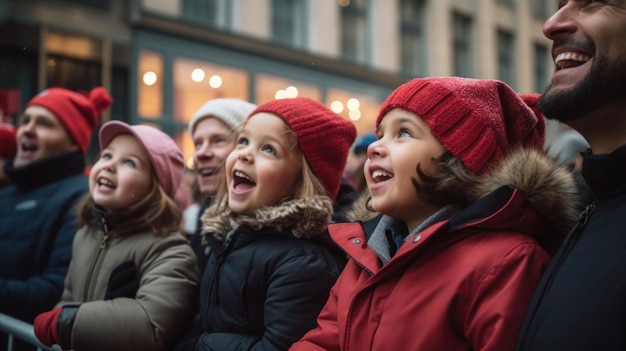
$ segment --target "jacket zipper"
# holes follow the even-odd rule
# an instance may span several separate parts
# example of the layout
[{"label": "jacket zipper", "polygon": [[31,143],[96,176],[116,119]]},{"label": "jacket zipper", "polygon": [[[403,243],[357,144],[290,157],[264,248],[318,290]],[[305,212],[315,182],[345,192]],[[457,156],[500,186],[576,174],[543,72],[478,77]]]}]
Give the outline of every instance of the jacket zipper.
[{"label": "jacket zipper", "polygon": [[87,277],[85,285],[83,297],[83,301],[89,301],[91,296],[92,296],[90,287],[91,285],[92,278],[95,278],[99,272],[102,263],[100,259],[103,252],[106,249],[109,238],[109,233],[108,226],[104,217],[100,217],[103,228],[103,236],[100,243],[99,247],[94,260]]}]

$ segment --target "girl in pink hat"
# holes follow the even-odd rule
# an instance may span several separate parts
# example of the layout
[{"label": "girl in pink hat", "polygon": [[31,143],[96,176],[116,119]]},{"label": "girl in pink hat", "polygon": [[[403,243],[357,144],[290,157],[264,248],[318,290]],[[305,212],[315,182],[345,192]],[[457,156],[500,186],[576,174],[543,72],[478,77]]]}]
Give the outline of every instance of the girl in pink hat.
[{"label": "girl in pink hat", "polygon": [[196,258],[187,241],[178,231],[182,213],[172,198],[182,178],[184,161],[180,149],[168,135],[150,126],[131,125],[118,121],[111,121],[101,126],[100,135],[101,154],[91,171],[89,181],[90,192],[81,204],[79,218],[81,228],[74,237],[72,257],[61,301],[56,309],[40,314],[34,321],[34,333],[43,344],[49,346],[56,344],[67,350],[167,350],[194,312],[194,301],[197,297],[198,271]]},{"label": "girl in pink hat", "polygon": [[330,297],[318,318],[318,325],[290,348],[294,351],[309,350],[389,350],[502,351],[513,350],[526,308],[544,270],[567,230],[575,223],[578,212],[573,175],[542,153],[545,126],[543,118],[536,110],[537,95],[520,96],[500,81],[448,77],[416,79],[397,88],[382,105],[376,124],[377,140],[369,145],[364,170],[368,188],[368,213],[355,223],[330,225],[330,234],[349,256],[348,264],[331,291]]}]

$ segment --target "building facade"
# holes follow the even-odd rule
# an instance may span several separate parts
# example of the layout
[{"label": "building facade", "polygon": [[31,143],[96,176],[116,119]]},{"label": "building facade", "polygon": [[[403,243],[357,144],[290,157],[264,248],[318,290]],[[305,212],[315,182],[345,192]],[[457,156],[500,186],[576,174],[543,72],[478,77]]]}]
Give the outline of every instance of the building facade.
[{"label": "building facade", "polygon": [[[468,77],[502,79],[522,93],[543,91],[552,72],[549,41],[542,34],[543,21],[556,9],[556,2],[547,0],[118,0],[1,0],[0,5],[0,26],[5,34],[0,41],[0,89],[19,90],[22,104],[39,91],[50,86],[61,86],[85,92],[95,85],[104,85],[112,94],[116,102],[105,117],[156,125],[174,137],[189,158],[193,147],[185,128],[194,111],[210,98],[235,97],[259,103],[282,97],[307,96],[326,104],[335,111],[352,120],[360,134],[372,130],[378,108],[390,91],[413,77],[454,75]],[[550,125],[549,139],[559,132],[559,125]]]}]

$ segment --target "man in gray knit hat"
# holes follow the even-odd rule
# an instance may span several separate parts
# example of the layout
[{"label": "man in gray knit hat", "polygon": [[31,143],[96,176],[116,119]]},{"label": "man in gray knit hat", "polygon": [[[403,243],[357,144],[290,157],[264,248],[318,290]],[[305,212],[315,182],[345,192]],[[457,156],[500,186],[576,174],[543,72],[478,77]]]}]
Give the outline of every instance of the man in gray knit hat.
[{"label": "man in gray knit hat", "polygon": [[224,160],[235,147],[235,139],[233,135],[237,128],[256,107],[256,105],[243,100],[232,98],[220,98],[210,100],[197,110],[189,122],[188,129],[194,145],[193,159],[194,167],[197,177],[197,183],[194,187],[195,196],[200,202],[196,205],[190,206],[185,212],[186,232],[197,255],[200,271],[204,270],[206,254],[211,247],[220,244],[212,242],[212,238],[204,238],[201,234],[202,230],[199,219],[205,209],[210,206],[217,192],[221,175],[222,176]]}]

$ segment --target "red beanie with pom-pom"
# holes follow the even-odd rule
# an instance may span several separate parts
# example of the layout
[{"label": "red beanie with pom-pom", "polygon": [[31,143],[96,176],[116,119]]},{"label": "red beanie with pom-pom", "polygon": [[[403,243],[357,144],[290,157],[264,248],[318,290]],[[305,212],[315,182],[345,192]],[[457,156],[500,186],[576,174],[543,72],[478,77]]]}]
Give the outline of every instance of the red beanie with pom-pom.
[{"label": "red beanie with pom-pom", "polygon": [[96,87],[90,92],[88,97],[72,91],[62,88],[51,88],[43,91],[34,97],[27,103],[26,107],[34,105],[41,106],[51,111],[61,122],[84,154],[87,152],[92,135],[99,123],[100,114],[105,110],[113,103],[113,99],[103,87]]}]

